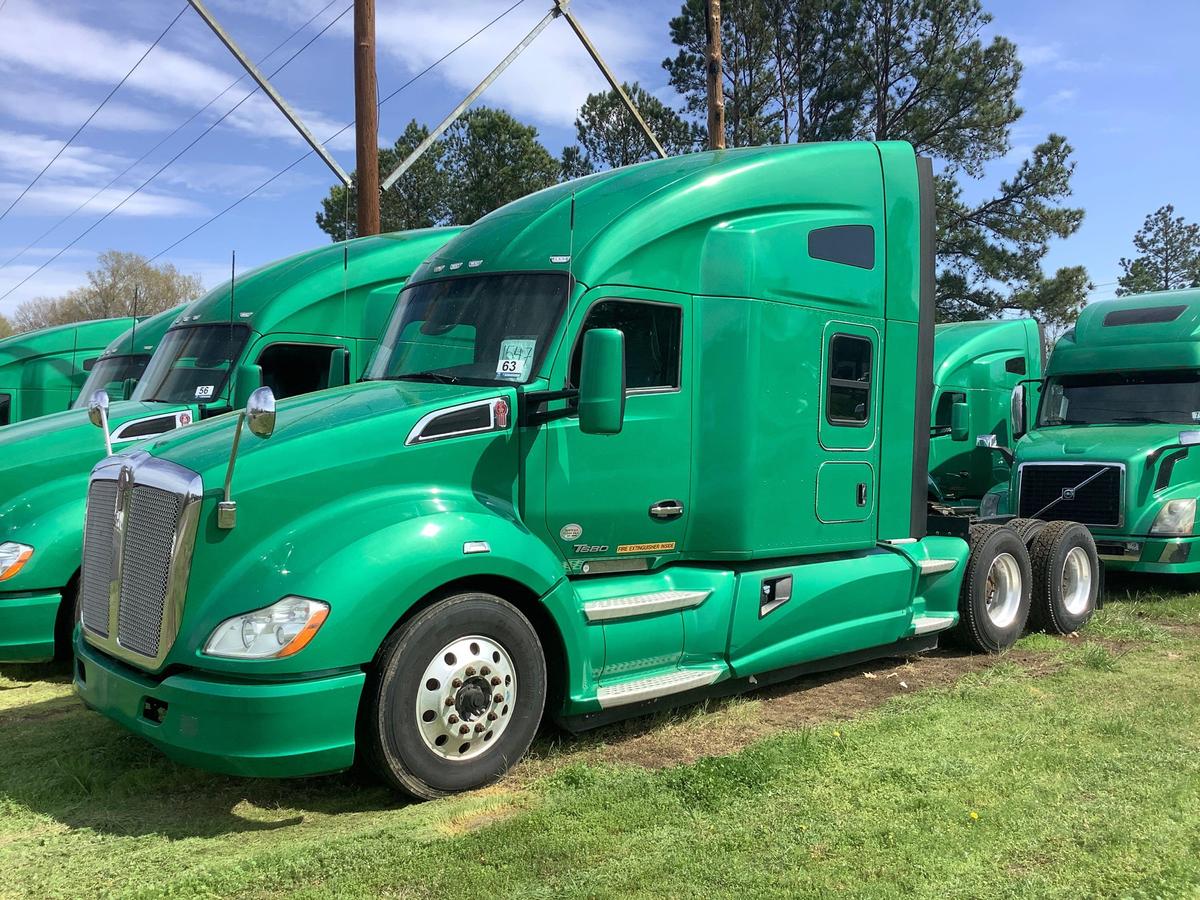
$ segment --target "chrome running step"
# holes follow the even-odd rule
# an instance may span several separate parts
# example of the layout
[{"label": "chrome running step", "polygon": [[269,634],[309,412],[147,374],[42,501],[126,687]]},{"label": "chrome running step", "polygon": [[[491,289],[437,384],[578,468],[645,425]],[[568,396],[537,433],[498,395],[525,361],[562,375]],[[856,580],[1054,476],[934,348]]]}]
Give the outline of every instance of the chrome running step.
[{"label": "chrome running step", "polygon": [[921,635],[944,630],[953,626],[955,621],[954,616],[947,616],[943,617],[935,616],[920,616],[913,619],[914,631],[914,635]]},{"label": "chrome running step", "polygon": [[922,575],[928,575],[948,572],[954,569],[958,562],[953,559],[921,559],[918,563]]},{"label": "chrome running step", "polygon": [[589,622],[599,621],[638,616],[654,613],[690,608],[700,605],[712,591],[667,590],[663,591],[590,601],[584,604],[583,610]]},{"label": "chrome running step", "polygon": [[706,668],[682,669],[663,674],[601,687],[597,693],[597,698],[602,708],[608,708],[640,702],[707,686],[715,682],[725,669],[722,665]]}]

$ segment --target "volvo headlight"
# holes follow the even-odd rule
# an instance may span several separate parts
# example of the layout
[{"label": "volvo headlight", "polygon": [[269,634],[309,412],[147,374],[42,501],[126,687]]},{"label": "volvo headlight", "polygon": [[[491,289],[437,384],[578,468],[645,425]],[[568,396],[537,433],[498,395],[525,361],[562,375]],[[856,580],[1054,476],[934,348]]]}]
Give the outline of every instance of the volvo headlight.
[{"label": "volvo headlight", "polygon": [[1193,498],[1171,500],[1164,504],[1157,515],[1150,530],[1152,534],[1189,535],[1193,533],[1197,501]]},{"label": "volvo headlight", "polygon": [[278,658],[293,655],[309,643],[329,615],[329,605],[321,601],[298,597],[286,597],[271,606],[231,618],[223,622],[213,631],[204,648],[206,654],[220,657],[250,659]]},{"label": "volvo headlight", "polygon": [[0,581],[5,581],[16,575],[24,566],[32,556],[34,551],[30,546],[14,542],[5,542],[0,545]]}]

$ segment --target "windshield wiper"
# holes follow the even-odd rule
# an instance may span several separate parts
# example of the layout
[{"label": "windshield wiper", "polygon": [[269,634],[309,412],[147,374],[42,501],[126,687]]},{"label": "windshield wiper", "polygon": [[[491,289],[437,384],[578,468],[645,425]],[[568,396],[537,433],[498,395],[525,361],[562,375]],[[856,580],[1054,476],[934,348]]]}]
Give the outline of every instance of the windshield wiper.
[{"label": "windshield wiper", "polygon": [[1172,424],[1164,420],[1155,417],[1137,416],[1131,416],[1129,417],[1114,417],[1114,422],[1144,423],[1159,424]]},{"label": "windshield wiper", "polygon": [[385,376],[384,380],[432,380],[440,383],[449,384],[458,384],[461,380],[458,376],[432,371],[424,371],[426,372],[410,373],[398,375]]}]

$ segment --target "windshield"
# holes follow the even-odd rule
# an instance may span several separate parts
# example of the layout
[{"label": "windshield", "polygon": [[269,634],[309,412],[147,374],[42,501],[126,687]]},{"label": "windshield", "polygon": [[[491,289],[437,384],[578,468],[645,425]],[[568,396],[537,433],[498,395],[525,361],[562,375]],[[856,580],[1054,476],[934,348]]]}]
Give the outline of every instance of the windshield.
[{"label": "windshield", "polygon": [[178,403],[208,403],[219,397],[248,337],[249,330],[245,325],[211,324],[178,327],[168,331],[153,356],[144,376],[133,396],[133,400]]},{"label": "windshield", "polygon": [[1057,377],[1049,380],[1039,412],[1038,426],[1107,424],[1122,423],[1155,423],[1189,425],[1200,423],[1200,370],[1172,371],[1109,373]]},{"label": "windshield", "polygon": [[72,404],[72,408],[86,408],[92,395],[98,390],[105,390],[113,400],[127,399],[125,395],[125,382],[130,379],[140,380],[151,357],[148,353],[134,355],[116,355],[97,360],[91,370],[79,395]]},{"label": "windshield", "polygon": [[414,285],[403,290],[369,372],[369,379],[409,379],[473,384],[526,383],[537,370],[564,309],[570,280],[565,273],[547,274],[509,274],[451,278]]}]

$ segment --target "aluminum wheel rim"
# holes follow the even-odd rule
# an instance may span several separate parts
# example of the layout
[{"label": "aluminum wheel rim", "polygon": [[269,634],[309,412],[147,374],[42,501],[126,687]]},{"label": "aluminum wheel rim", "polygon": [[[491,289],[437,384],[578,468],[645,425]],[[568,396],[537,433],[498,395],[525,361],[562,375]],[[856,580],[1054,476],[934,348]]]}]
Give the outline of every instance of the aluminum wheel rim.
[{"label": "aluminum wheel rim", "polygon": [[999,553],[991,563],[985,584],[987,614],[993,625],[999,628],[1007,628],[1015,621],[1020,605],[1022,589],[1020,568],[1015,558],[1009,553]]},{"label": "aluminum wheel rim", "polygon": [[517,683],[515,670],[510,656],[504,647],[493,639],[474,635],[457,639],[444,647],[427,665],[418,687],[415,711],[417,726],[425,745],[435,754],[447,760],[468,760],[485,753],[493,747],[510,722],[515,705]]},{"label": "aluminum wheel rim", "polygon": [[1072,615],[1080,615],[1088,609],[1091,600],[1092,574],[1089,557],[1082,547],[1074,547],[1067,553],[1064,563],[1061,581],[1061,592],[1065,609]]}]

